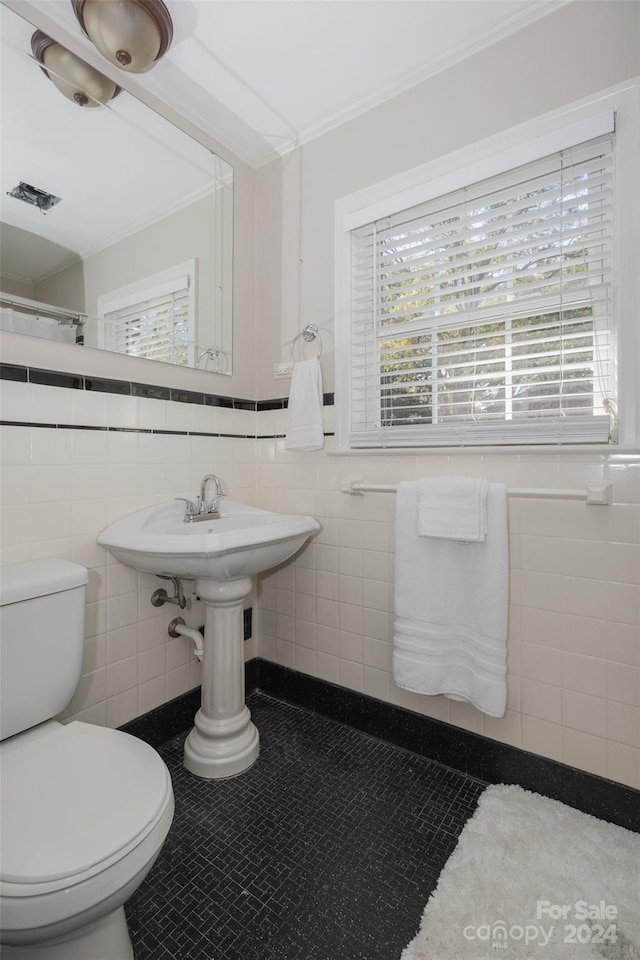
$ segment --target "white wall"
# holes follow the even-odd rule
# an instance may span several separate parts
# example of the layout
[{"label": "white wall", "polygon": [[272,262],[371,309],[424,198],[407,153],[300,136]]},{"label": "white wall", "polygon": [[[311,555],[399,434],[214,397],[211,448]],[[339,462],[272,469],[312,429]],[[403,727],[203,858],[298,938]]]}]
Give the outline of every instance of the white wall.
[{"label": "white wall", "polygon": [[[152,584],[111,560],[94,542],[104,524],[145,504],[196,490],[201,475],[215,469],[234,497],[274,509],[315,514],[323,530],[298,558],[260,581],[258,653],[277,662],[640,788],[640,458],[565,453],[331,456],[332,438],[320,453],[291,455],[283,448],[284,416],[279,410],[254,413],[2,381],[3,420],[69,424],[72,428],[2,426],[2,533],[4,562],[55,555],[84,562],[91,570],[83,677],[70,714],[115,726],[189,688],[198,676],[185,641],[167,642],[165,613],[149,606]],[[258,399],[282,396],[289,384],[271,381],[271,362],[289,354],[285,343],[308,321],[322,325],[325,390],[333,389],[333,208],[338,197],[638,73],[638,4],[579,1],[302,148],[302,236],[297,237],[299,154],[254,173],[235,164],[235,376],[227,378],[5,334],[2,339],[2,361],[157,384]],[[339,492],[341,479],[395,482],[433,473],[473,475],[525,486],[579,487],[588,479],[612,480],[615,504],[609,508],[554,502],[516,502],[510,508],[511,562],[508,713],[504,720],[489,720],[465,704],[401,693],[390,678],[393,589],[393,497],[349,497]],[[188,430],[236,434],[237,438],[185,436]],[[82,426],[126,427],[129,432],[82,430]],[[138,431],[178,429],[178,437]]]},{"label": "white wall", "polygon": [[82,261],[78,257],[78,260],[65,269],[54,274],[34,284],[33,291],[30,298],[52,305],[56,305],[67,309],[85,312],[84,274]]},{"label": "white wall", "polygon": [[[258,246],[260,257],[256,311],[262,342],[272,343],[269,355],[257,369],[257,397],[279,396],[282,384],[271,380],[271,363],[288,356],[288,347],[280,347],[310,321],[321,326],[324,344],[322,364],[325,390],[333,390],[334,240],[334,206],[337,199],[586,96],[640,73],[640,5],[622,0],[579,0],[302,147],[299,152],[258,171]],[[280,277],[279,312],[274,310],[270,288],[259,286],[262,277],[270,284]],[[273,197],[280,196],[280,211],[273,211]],[[282,182],[274,194],[278,166]],[[297,227],[301,203],[301,231]]]},{"label": "white wall", "polygon": [[[83,261],[85,292],[84,311],[91,317],[99,316],[98,302],[100,297],[163,272],[188,261],[195,262],[197,299],[195,305],[196,310],[198,343],[208,344],[221,343],[222,338],[215,329],[216,293],[215,273],[211,268],[215,255],[215,224],[214,195],[209,195],[179,210],[87,258]],[[85,336],[88,344],[95,345],[99,340],[95,323],[89,321]]]},{"label": "white wall", "polygon": [[2,292],[29,299],[34,299],[33,284],[15,279],[0,274],[0,288]]},{"label": "white wall", "polygon": [[[289,454],[279,439],[258,441],[256,498],[259,506],[316,514],[323,531],[295,562],[261,580],[259,654],[279,663],[639,788],[640,782],[640,458],[564,452],[501,453],[487,450],[448,454],[333,456],[333,438],[322,453]],[[325,391],[333,390],[334,206],[338,198],[620,82],[640,73],[640,5],[614,1],[574,3],[303,147],[299,153],[258,172],[259,190],[257,315],[262,345],[272,346],[257,369],[257,396],[279,396],[283,384],[271,381],[271,362],[288,356],[287,342],[309,321],[320,325],[324,344],[322,362]],[[510,504],[510,609],[508,655],[508,705],[505,719],[488,719],[472,707],[440,697],[423,697],[398,690],[391,676],[394,546],[393,495],[346,496],[340,492],[340,480],[355,479],[389,483],[441,474],[476,476],[520,486],[581,487],[589,480],[612,481],[615,505],[601,508],[557,501],[515,501]],[[302,195],[297,194],[301,164]]]}]

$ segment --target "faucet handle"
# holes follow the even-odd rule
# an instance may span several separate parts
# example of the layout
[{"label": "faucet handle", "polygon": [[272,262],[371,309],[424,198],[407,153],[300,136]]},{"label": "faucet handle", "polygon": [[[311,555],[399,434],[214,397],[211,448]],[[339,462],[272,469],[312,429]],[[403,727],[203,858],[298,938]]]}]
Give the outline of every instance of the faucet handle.
[{"label": "faucet handle", "polygon": [[176,497],[175,500],[179,500],[185,502],[186,506],[184,521],[187,522],[194,519],[198,514],[199,510],[199,506],[193,500],[183,497]]},{"label": "faucet handle", "polygon": [[219,512],[219,501],[221,497],[225,496],[227,495],[221,492],[209,501],[207,501],[203,504],[205,512],[209,514],[213,514]]}]

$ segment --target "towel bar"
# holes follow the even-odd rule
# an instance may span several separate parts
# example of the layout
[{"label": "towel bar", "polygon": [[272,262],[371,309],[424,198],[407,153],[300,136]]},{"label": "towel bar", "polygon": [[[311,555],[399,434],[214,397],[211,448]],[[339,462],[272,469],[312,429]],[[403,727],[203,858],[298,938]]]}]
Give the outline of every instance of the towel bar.
[{"label": "towel bar", "polygon": [[[518,498],[547,499],[574,500],[583,501],[591,505],[610,505],[612,501],[612,487],[610,483],[587,483],[586,489],[568,489],[508,487],[508,496]],[[352,494],[363,494],[367,492],[397,492],[397,484],[378,484],[353,481],[341,481],[341,489],[343,493]]]}]

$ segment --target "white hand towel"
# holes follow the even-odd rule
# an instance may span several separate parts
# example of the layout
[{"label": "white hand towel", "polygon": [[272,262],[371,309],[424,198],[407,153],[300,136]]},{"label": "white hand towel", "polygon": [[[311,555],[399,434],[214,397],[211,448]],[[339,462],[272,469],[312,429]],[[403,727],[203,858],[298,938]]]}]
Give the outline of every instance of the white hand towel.
[{"label": "white hand towel", "polygon": [[418,492],[416,483],[401,483],[398,488],[396,508],[395,607],[393,664],[394,680],[400,688],[428,695],[443,694],[470,702],[487,715],[503,717],[506,705],[506,652],[508,601],[508,553],[506,485],[490,483],[487,497],[488,525],[485,541],[465,542],[419,536],[418,531]]},{"label": "white hand towel", "polygon": [[439,477],[425,479],[418,481],[418,528],[420,536],[425,536],[463,541],[484,541],[487,533],[487,497],[489,489],[489,481],[460,477]]},{"label": "white hand towel", "polygon": [[314,357],[308,360],[296,362],[293,371],[287,415],[287,429],[285,439],[285,448],[289,450],[309,451],[322,449],[324,445],[323,420],[323,397],[321,367],[318,358]]}]

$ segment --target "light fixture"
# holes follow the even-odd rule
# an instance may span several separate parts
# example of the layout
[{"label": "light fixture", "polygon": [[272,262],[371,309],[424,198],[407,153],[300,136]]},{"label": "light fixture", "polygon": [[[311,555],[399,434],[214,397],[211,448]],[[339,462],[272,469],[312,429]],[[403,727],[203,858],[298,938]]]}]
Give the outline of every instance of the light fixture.
[{"label": "light fixture", "polygon": [[170,15],[162,0],[71,0],[74,12],[84,32],[104,57],[116,66],[133,73],[143,72],[163,56],[169,47],[173,36],[173,27]]},{"label": "light fixture", "polygon": [[112,99],[120,92],[120,87],[41,31],[36,31],[31,38],[32,53],[42,66],[43,71],[65,97],[80,106],[98,107]]}]

